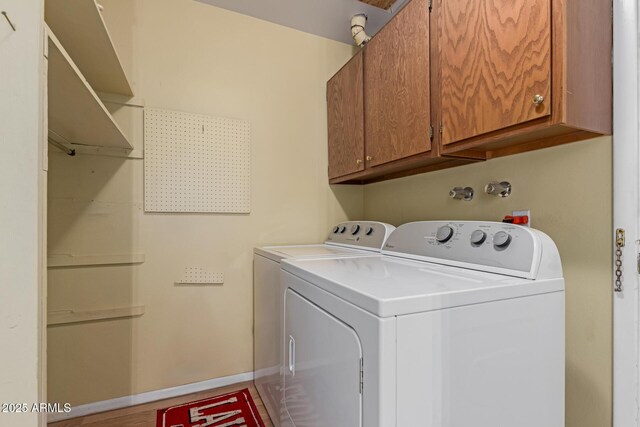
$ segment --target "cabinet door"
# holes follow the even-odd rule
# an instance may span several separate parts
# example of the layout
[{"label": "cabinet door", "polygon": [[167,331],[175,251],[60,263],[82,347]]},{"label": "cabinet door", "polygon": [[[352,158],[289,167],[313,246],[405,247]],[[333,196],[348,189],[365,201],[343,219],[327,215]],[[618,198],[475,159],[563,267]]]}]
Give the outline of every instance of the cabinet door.
[{"label": "cabinet door", "polygon": [[327,83],[328,134],[329,179],[364,170],[364,134],[363,111],[363,61],[361,50]]},{"label": "cabinet door", "polygon": [[551,43],[550,0],[446,0],[441,3],[439,36],[441,57],[441,108],[444,144],[452,143],[549,115],[551,111]]},{"label": "cabinet door", "polygon": [[427,0],[413,0],[365,46],[364,84],[365,88],[365,121],[367,166],[375,166],[429,151],[431,147],[429,134],[430,124],[429,44],[429,8]]}]

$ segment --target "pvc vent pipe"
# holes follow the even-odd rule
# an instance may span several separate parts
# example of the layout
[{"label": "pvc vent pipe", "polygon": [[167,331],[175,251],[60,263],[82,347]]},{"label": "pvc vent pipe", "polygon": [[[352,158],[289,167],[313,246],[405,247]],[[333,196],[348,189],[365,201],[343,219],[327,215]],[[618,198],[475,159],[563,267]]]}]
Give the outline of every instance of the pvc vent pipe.
[{"label": "pvc vent pipe", "polygon": [[357,46],[361,47],[365,45],[371,38],[371,37],[366,34],[365,29],[366,22],[368,18],[366,14],[360,13],[352,16],[351,21],[351,28],[352,36]]}]

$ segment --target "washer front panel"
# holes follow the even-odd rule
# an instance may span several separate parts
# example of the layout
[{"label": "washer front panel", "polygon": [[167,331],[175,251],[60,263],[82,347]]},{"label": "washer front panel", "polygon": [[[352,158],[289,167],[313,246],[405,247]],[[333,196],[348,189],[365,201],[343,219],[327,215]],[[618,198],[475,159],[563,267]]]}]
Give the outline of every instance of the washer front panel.
[{"label": "washer front panel", "polygon": [[564,292],[527,297],[397,317],[397,371],[398,389],[397,406],[398,416],[397,427],[413,426],[456,427],[564,427],[564,372],[565,368],[564,341]]}]

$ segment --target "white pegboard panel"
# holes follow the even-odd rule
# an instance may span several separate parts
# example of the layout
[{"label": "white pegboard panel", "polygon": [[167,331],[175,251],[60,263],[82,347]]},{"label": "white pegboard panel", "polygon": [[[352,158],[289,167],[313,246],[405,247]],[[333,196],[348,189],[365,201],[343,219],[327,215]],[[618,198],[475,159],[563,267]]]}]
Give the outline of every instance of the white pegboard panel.
[{"label": "white pegboard panel", "polygon": [[210,272],[205,270],[204,268],[196,267],[186,267],[183,273],[181,278],[175,283],[180,284],[224,284],[224,277],[223,273]]},{"label": "white pegboard panel", "polygon": [[145,109],[144,123],[145,135],[145,212],[197,213],[250,213],[250,124],[246,121],[158,109]]}]

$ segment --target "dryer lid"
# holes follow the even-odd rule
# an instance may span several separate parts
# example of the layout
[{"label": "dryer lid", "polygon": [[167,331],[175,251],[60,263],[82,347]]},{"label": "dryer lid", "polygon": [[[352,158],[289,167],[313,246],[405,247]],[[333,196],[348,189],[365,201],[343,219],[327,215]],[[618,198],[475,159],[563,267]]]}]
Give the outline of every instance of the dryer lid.
[{"label": "dryer lid", "polygon": [[298,260],[284,260],[281,266],[284,270],[353,304],[380,317],[387,317],[462,306],[560,291],[564,291],[564,280],[560,278],[545,280],[533,280],[462,268],[381,255],[380,256],[334,259]]}]

